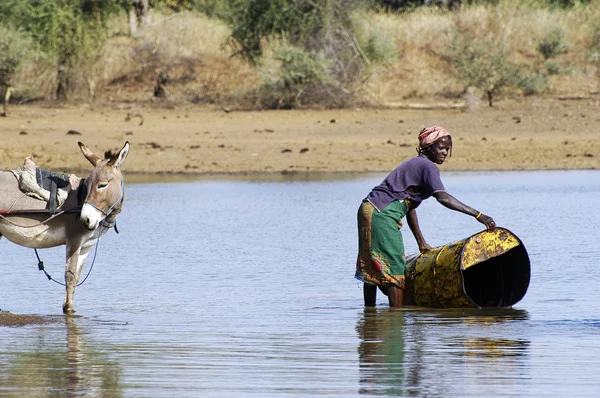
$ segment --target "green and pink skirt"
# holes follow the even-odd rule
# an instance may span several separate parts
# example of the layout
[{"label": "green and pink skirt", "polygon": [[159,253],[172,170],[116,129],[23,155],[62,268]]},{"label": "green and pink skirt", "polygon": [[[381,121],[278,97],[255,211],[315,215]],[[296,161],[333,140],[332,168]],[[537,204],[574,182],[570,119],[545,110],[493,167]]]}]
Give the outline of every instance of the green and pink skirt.
[{"label": "green and pink skirt", "polygon": [[402,234],[400,230],[402,226],[402,220],[410,209],[406,200],[401,201],[393,201],[379,213],[370,202],[364,200],[359,208],[358,215],[359,251],[355,277],[363,282],[382,287],[396,286],[404,290],[406,259]]}]

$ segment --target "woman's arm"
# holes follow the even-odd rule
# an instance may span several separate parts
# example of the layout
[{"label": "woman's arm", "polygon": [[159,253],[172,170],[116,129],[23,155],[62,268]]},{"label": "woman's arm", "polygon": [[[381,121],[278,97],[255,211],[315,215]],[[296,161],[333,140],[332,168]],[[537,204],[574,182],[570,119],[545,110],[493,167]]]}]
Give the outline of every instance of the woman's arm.
[{"label": "woman's arm", "polygon": [[410,228],[418,244],[419,250],[422,253],[426,251],[432,249],[426,242],[419,227],[417,215],[415,209],[411,209],[407,214],[407,221]]},{"label": "woman's arm", "polygon": [[439,203],[448,208],[474,217],[480,222],[486,226],[487,230],[492,231],[496,229],[496,225],[492,217],[486,215],[472,208],[461,202],[457,199],[448,193],[444,191],[439,191],[433,194]]}]

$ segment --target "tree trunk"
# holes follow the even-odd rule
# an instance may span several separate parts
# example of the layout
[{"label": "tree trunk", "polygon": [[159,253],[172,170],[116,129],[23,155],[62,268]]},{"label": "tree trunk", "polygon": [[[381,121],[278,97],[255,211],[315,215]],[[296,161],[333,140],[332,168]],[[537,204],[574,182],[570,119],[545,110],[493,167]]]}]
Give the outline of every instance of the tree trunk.
[{"label": "tree trunk", "polygon": [[129,23],[130,37],[134,37],[136,35],[138,26],[137,18],[136,13],[134,8],[133,8],[128,11],[129,19]]},{"label": "tree trunk", "polygon": [[167,77],[164,73],[160,72],[158,77],[156,80],[156,84],[154,90],[154,97],[161,98],[166,98],[167,96],[165,86],[167,82],[168,78]]},{"label": "tree trunk", "polygon": [[148,26],[152,24],[152,13],[151,0],[135,0],[133,3],[133,9],[128,10],[129,16],[129,20],[130,36],[135,36],[139,27],[144,26]]},{"label": "tree trunk", "polygon": [[88,78],[88,91],[89,95],[93,101],[95,98],[95,93],[96,95],[95,88],[95,78],[91,77],[93,78]]},{"label": "tree trunk", "polygon": [[3,98],[3,110],[4,111],[0,112],[0,116],[4,116],[2,117],[8,116],[8,106],[10,99],[12,88],[13,87],[7,86],[3,86],[0,90],[0,94]]},{"label": "tree trunk", "polygon": [[140,21],[140,25],[144,26],[148,26],[152,24],[152,9],[150,4],[150,0],[140,0],[137,2],[141,4],[140,13],[138,17]]},{"label": "tree trunk", "polygon": [[68,96],[67,94],[68,88],[68,68],[63,64],[59,64],[57,75],[57,85],[56,96],[57,100],[67,100]]}]

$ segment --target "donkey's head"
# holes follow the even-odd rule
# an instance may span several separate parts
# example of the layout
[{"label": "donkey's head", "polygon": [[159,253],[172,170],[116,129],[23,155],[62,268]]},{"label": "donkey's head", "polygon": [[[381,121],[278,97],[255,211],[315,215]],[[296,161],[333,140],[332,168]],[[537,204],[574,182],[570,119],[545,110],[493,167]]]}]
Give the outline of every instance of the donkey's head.
[{"label": "donkey's head", "polygon": [[90,230],[95,230],[103,220],[112,221],[120,211],[124,196],[124,179],[122,174],[118,167],[125,159],[129,152],[129,142],[126,142],[122,149],[115,154],[107,153],[105,159],[102,159],[89,150],[85,145],[79,142],[80,149],[84,155],[95,167],[88,178],[86,179],[87,195],[81,211],[81,220],[84,226]]}]

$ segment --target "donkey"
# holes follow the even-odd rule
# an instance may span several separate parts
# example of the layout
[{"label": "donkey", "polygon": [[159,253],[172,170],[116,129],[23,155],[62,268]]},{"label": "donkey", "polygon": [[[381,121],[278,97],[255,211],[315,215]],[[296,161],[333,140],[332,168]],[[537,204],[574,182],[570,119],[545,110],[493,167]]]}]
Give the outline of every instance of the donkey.
[{"label": "donkey", "polygon": [[68,193],[62,204],[55,209],[49,209],[49,204],[42,200],[33,198],[21,192],[17,178],[9,171],[0,171],[0,235],[18,245],[31,248],[47,248],[66,245],[66,267],[64,276],[66,289],[66,294],[63,305],[63,313],[72,315],[75,311],[73,299],[75,290],[80,278],[82,267],[90,251],[101,237],[116,223],[116,217],[120,213],[124,198],[124,179],[119,167],[128,156],[130,145],[127,141],[121,150],[114,154],[106,152],[104,160],[97,156],[80,141],[78,144],[83,154],[94,167],[88,178],[82,179],[71,175],[69,179]]}]

